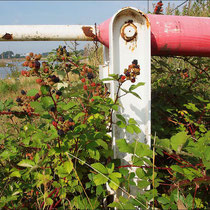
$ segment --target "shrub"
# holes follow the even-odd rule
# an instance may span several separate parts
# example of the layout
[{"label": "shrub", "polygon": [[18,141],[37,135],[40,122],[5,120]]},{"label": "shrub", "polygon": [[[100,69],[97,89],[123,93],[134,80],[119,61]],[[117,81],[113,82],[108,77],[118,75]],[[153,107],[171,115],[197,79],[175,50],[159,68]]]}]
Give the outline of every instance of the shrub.
[{"label": "shrub", "polygon": [[[109,91],[105,84],[97,78],[98,73],[96,68],[88,65],[82,64],[75,54],[67,51],[65,47],[61,47],[49,54],[47,62],[40,62],[41,56],[30,53],[23,65],[29,68],[21,72],[22,76],[34,78],[40,88],[27,91],[23,89],[15,101],[9,100],[0,103],[0,114],[7,116],[7,129],[0,136],[0,176],[2,181],[0,185],[1,190],[0,203],[1,208],[34,209],[63,209],[67,208],[90,209],[102,209],[108,206],[120,209],[135,209],[135,207],[148,208],[156,207],[165,209],[170,208],[203,208],[208,206],[208,202],[205,196],[209,182],[209,134],[206,130],[205,125],[197,125],[199,133],[191,135],[183,126],[177,127],[173,134],[167,133],[163,139],[154,136],[153,149],[137,140],[129,145],[124,138],[117,140],[118,151],[131,154],[132,162],[128,165],[121,165],[120,161],[113,159],[111,138],[109,134],[113,123],[120,125],[124,124],[124,130],[128,125],[133,128],[126,131],[139,134],[140,130],[135,120],[130,118],[127,123],[122,115],[117,114],[118,122],[113,122],[111,117],[119,108],[119,94],[113,101],[109,96]],[[123,75],[110,75],[109,80],[116,80],[119,89],[124,82],[134,83],[136,78],[140,73],[140,67],[134,63],[128,66]],[[184,104],[193,113],[197,113],[196,104]],[[120,196],[114,202],[109,194],[117,191]],[[136,187],[137,195],[130,195],[130,187]],[[143,83],[132,84],[132,92]],[[174,162],[162,161],[169,156]],[[186,115],[186,120],[190,121],[193,115]],[[136,174],[128,169],[136,167]],[[20,124],[15,124],[16,118],[19,118]],[[131,93],[128,89],[125,95]],[[71,77],[77,78],[71,81]]]}]

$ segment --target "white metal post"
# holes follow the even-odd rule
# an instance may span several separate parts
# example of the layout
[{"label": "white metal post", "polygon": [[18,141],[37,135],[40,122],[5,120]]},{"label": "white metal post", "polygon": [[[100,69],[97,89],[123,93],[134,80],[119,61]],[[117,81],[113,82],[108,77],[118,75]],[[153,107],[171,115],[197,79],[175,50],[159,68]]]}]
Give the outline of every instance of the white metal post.
[{"label": "white metal post", "polygon": [[[121,159],[122,164],[131,164],[131,156],[127,154],[125,155],[119,152],[116,146],[116,139],[125,138],[127,142],[131,142],[135,139],[146,144],[151,145],[151,47],[150,24],[145,14],[137,9],[129,7],[122,9],[115,14],[112,19],[109,26],[109,67],[104,68],[102,77],[106,77],[110,74],[123,74],[125,69],[131,64],[133,60],[137,60],[141,70],[136,82],[143,82],[146,84],[137,88],[135,92],[139,94],[141,98],[141,100],[130,94],[129,94],[124,97],[120,98],[120,102],[123,108],[119,111],[127,120],[130,118],[134,118],[140,126],[141,133],[132,135],[113,124],[113,143],[114,157]],[[110,90],[112,98],[116,97],[117,83],[113,82],[110,82]],[[129,82],[124,82],[122,87],[127,90],[133,83]],[[121,90],[120,95],[125,94]],[[115,117],[112,118],[116,121]]]}]

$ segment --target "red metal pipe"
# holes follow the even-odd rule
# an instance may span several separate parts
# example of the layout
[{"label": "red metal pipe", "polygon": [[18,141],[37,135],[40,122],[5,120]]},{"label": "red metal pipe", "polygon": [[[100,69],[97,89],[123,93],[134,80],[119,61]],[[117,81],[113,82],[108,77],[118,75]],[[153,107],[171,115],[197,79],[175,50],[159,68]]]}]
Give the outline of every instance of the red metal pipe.
[{"label": "red metal pipe", "polygon": [[[162,15],[158,15],[148,14],[151,26],[151,45],[152,47],[151,51],[153,56],[158,56],[162,55],[167,56],[171,55],[188,56],[199,56],[210,57],[210,18],[206,17],[179,16]],[[109,25],[111,18],[98,26],[99,32],[98,40],[106,46],[109,47]]]}]

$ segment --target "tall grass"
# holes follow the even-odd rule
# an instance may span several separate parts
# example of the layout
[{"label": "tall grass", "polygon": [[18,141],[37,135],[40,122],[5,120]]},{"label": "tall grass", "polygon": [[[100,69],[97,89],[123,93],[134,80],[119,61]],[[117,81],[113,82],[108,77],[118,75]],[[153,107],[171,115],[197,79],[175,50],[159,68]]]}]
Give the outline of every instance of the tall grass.
[{"label": "tall grass", "polygon": [[35,82],[34,78],[20,77],[16,78],[6,79],[0,80],[0,100],[13,99],[19,94],[21,93],[19,92],[23,89],[26,91],[31,89],[33,88],[37,88],[40,86]]}]

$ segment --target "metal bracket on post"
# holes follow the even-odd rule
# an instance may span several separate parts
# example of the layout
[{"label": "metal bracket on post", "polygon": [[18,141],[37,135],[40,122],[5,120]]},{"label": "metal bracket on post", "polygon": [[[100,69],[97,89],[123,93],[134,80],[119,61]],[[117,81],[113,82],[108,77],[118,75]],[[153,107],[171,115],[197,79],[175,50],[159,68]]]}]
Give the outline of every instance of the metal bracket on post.
[{"label": "metal bracket on post", "polygon": [[[137,98],[133,95],[129,94],[119,99],[122,107],[119,113],[123,115],[125,119],[134,118],[140,126],[141,133],[132,135],[124,131],[120,128],[114,125],[112,130],[114,157],[121,159],[122,164],[131,164],[131,156],[128,154],[125,155],[119,152],[116,146],[116,140],[123,138],[128,142],[131,142],[135,140],[151,145],[151,47],[150,24],[148,18],[144,13],[137,9],[129,7],[126,7],[117,12],[112,18],[109,25],[109,68],[104,68],[103,71],[105,71],[101,77],[105,76],[106,77],[110,74],[123,74],[125,69],[131,64],[133,60],[137,60],[141,70],[136,82],[134,84],[138,82],[143,82],[146,84],[135,89],[135,91],[141,98],[141,100]],[[117,87],[117,83],[113,82],[110,82],[110,90],[112,99],[116,96]],[[129,81],[122,84],[124,85],[121,87],[128,90],[133,83]],[[116,122],[115,116],[112,117]],[[123,90],[120,95],[124,94]],[[135,189],[134,191],[130,193],[135,193]]]}]

